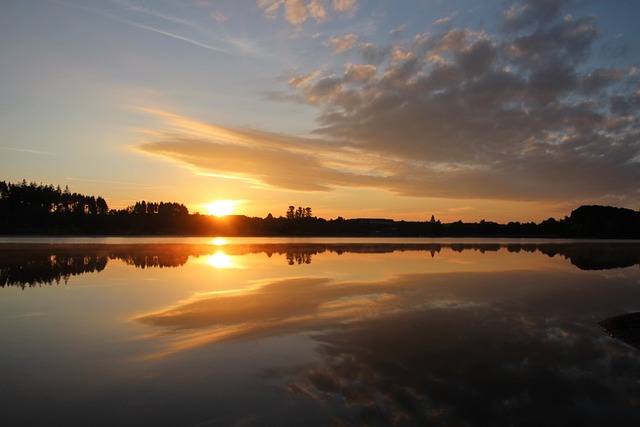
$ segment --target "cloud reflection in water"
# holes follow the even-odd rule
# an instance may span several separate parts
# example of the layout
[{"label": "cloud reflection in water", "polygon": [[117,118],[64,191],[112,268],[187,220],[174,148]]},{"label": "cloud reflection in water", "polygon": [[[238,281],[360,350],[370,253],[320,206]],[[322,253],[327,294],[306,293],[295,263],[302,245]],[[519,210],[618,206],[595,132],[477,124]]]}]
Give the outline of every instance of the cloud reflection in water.
[{"label": "cloud reflection in water", "polygon": [[633,275],[624,270],[604,275],[575,271],[511,271],[476,273],[400,274],[380,281],[344,282],[325,277],[305,277],[270,281],[247,291],[204,295],[158,312],[141,315],[136,320],[172,333],[171,342],[153,358],[226,340],[246,340],[307,333],[317,342],[317,361],[304,366],[274,368],[265,374],[288,379],[287,392],[297,399],[321,402],[345,422],[371,424],[487,425],[508,424],[515,420],[544,421],[555,420],[558,424],[599,425],[640,419],[640,400],[633,394],[640,376],[640,359],[634,350],[611,340],[599,329],[598,320],[640,298],[640,289]]}]

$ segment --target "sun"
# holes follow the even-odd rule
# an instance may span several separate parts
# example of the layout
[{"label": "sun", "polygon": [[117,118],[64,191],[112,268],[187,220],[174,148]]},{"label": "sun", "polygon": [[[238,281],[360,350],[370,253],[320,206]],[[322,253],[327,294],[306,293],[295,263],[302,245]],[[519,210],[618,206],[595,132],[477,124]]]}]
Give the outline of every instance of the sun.
[{"label": "sun", "polygon": [[206,210],[207,210],[208,214],[220,217],[232,214],[234,211],[237,203],[233,200],[218,200],[208,204],[204,206]]}]

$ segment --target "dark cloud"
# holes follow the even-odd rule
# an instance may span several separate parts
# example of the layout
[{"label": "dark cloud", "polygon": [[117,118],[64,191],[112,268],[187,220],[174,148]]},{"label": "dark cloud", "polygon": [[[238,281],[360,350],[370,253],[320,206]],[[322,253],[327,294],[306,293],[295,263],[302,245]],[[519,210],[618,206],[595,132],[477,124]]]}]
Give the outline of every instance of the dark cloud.
[{"label": "dark cloud", "polygon": [[503,26],[505,30],[510,31],[522,30],[534,26],[542,26],[553,20],[558,16],[562,9],[568,2],[568,0],[525,0],[517,2],[504,13],[504,21]]},{"label": "dark cloud", "polygon": [[[573,67],[587,59],[593,42],[598,34],[598,28],[594,17],[587,17],[577,20],[570,20],[562,21],[550,27],[536,30],[528,34],[516,36],[511,42],[507,51],[511,55],[509,59],[518,65],[522,65],[526,68],[546,67],[559,63],[566,67]],[[511,41],[508,37],[505,41]]]},{"label": "dark cloud", "polygon": [[625,77],[625,73],[621,70],[617,69],[596,69],[582,77],[581,87],[586,93],[591,94],[597,93],[609,86],[621,80]]},{"label": "dark cloud", "polygon": [[494,45],[487,39],[482,39],[472,45],[468,48],[458,52],[457,55],[456,61],[460,69],[464,72],[466,76],[470,76],[481,75],[488,71],[493,65],[497,56],[497,51]]},{"label": "dark cloud", "polygon": [[[638,92],[634,94],[625,94],[617,93],[611,96],[610,101],[611,111],[619,117],[613,117],[612,120],[622,124],[632,120],[637,125],[637,117],[640,110],[640,95]],[[629,136],[635,141],[637,146],[638,132],[629,132]],[[634,115],[626,120],[624,117],[629,115]]]},{"label": "dark cloud", "polygon": [[361,54],[365,62],[369,64],[377,65],[383,62],[389,54],[389,47],[380,47],[375,45],[371,43],[363,43],[360,47]]},{"label": "dark cloud", "polygon": [[[534,199],[593,198],[615,195],[635,200],[640,171],[636,161],[640,148],[635,127],[638,123],[637,105],[639,97],[628,72],[620,69],[589,68],[585,65],[599,32],[595,17],[574,18],[560,14],[564,1],[523,2],[506,14],[505,31],[501,40],[466,29],[452,29],[439,35],[430,34],[416,37],[411,44],[397,43],[383,61],[374,62],[378,72],[356,86],[351,78],[331,76],[331,93],[325,90],[326,82],[321,78],[309,81],[301,93],[323,108],[316,134],[374,153],[393,157],[402,165],[395,175],[386,177],[387,188],[402,194],[424,196]],[[378,52],[374,45],[362,45],[370,52]],[[346,103],[343,94],[357,93]],[[312,96],[318,91],[329,96]]]}]

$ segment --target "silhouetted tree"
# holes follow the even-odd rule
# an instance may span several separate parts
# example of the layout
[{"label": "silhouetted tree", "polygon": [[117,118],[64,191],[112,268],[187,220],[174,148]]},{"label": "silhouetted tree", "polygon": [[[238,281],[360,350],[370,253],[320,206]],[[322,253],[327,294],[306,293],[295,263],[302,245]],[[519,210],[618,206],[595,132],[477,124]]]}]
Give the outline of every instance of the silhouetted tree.
[{"label": "silhouetted tree", "polygon": [[96,200],[96,213],[99,215],[104,215],[108,214],[109,210],[108,205],[105,199],[99,196]]},{"label": "silhouetted tree", "polygon": [[286,213],[286,218],[290,220],[294,219],[295,217],[295,206],[291,205],[290,205]]},{"label": "silhouetted tree", "polygon": [[296,219],[307,218],[312,218],[312,207],[306,207],[304,208],[300,206],[296,207],[292,205],[287,208],[288,209],[286,213],[286,218],[290,220]]}]

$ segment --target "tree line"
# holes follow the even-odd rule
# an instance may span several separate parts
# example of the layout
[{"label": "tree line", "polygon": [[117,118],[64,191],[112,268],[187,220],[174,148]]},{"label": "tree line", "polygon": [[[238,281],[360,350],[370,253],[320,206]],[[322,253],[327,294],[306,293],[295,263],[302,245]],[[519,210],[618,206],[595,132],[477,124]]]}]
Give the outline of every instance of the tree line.
[{"label": "tree line", "polygon": [[108,205],[104,198],[72,193],[67,185],[63,191],[60,186],[37,184],[33,182],[27,184],[25,179],[21,183],[17,184],[0,181],[0,207],[4,211],[31,215],[57,213],[68,214],[79,214],[102,215],[108,213]]},{"label": "tree line", "polygon": [[0,181],[0,234],[133,234],[137,229],[139,233],[167,231],[180,231],[172,225],[174,219],[187,217],[189,213],[187,208],[182,204],[171,202],[151,202],[141,201],[120,210],[109,209],[107,201],[102,197],[71,192],[67,186],[63,189],[59,186],[41,184],[24,180],[19,183]]},{"label": "tree line", "polygon": [[527,237],[600,238],[640,238],[640,212],[629,209],[607,206],[581,206],[562,219],[550,218],[539,223],[529,222],[525,223],[513,222],[502,224],[490,221],[441,223],[431,215],[429,221],[398,221],[378,218],[326,219],[313,216],[312,208],[290,205],[281,216],[275,217],[270,213],[264,218],[236,215],[219,218],[207,215],[193,214],[181,203],[140,201],[123,209],[110,209],[105,198],[73,193],[66,187],[23,182],[19,183],[0,182],[0,234],[11,235],[204,235],[249,236],[328,236],[343,237],[364,236],[387,237]]}]

